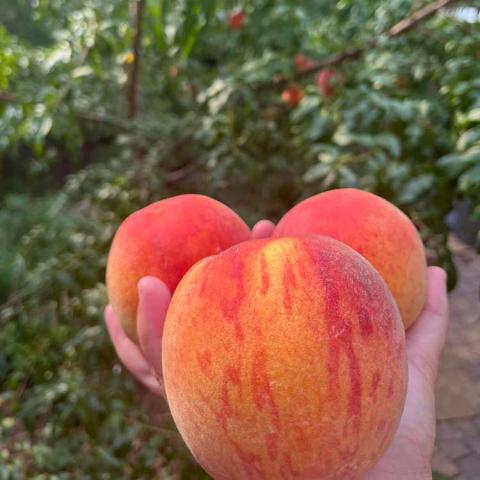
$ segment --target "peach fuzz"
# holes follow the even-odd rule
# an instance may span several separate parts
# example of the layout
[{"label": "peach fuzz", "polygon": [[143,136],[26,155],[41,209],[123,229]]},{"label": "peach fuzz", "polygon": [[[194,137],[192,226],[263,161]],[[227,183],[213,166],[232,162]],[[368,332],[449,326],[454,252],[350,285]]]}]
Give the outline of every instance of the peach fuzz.
[{"label": "peach fuzz", "polygon": [[387,283],[398,305],[405,327],[409,328],[415,321],[423,308],[426,297],[426,256],[421,239],[415,227],[408,217],[391,203],[371,193],[359,190],[346,188],[328,191],[314,196],[298,204],[285,214],[278,224],[274,232],[274,237],[314,234],[332,237],[353,248],[371,262]]},{"label": "peach fuzz", "polygon": [[200,261],[183,278],[174,295],[166,317],[163,340],[163,373],[169,406],[180,433],[197,460],[215,480],[290,479],[356,480],[379,460],[394,435],[404,406],[407,378],[404,330],[397,307],[385,282],[367,261],[353,250],[337,241],[326,237],[313,237],[254,240],[235,246],[220,254]]},{"label": "peach fuzz", "polygon": [[250,239],[251,233],[248,227],[239,216],[222,203],[205,196],[193,194],[188,194],[165,199],[152,204],[130,215],[119,227],[113,240],[107,263],[106,280],[109,300],[126,334],[133,340],[138,343],[136,328],[136,314],[138,301],[137,284],[142,277],[148,275],[158,277],[173,292],[180,280],[190,267],[202,258],[218,253],[240,242]]}]

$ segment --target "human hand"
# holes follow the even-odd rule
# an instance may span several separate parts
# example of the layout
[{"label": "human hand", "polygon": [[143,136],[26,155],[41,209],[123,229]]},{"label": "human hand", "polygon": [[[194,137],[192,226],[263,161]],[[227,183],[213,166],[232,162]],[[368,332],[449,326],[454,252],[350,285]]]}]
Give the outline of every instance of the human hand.
[{"label": "human hand", "polygon": [[[404,411],[398,429],[390,446],[378,464],[365,476],[364,480],[418,480],[431,479],[431,459],[435,435],[435,383],[440,355],[445,342],[448,325],[448,301],[446,289],[446,273],[438,267],[429,267],[428,272],[428,289],[426,305],[418,320],[406,333],[406,343],[409,372],[408,392]],[[152,277],[144,277],[139,283],[139,304],[137,322],[141,349],[126,337],[113,312],[111,306],[106,307],[105,318],[109,332],[117,354],[124,365],[136,378],[154,393],[161,396],[165,395],[161,373],[161,350],[158,346],[163,330],[163,324],[170,300],[170,293],[162,281]],[[274,224],[265,219],[256,224],[252,230],[252,238],[269,238],[273,232]]]},{"label": "human hand", "polygon": [[[164,322],[170,301],[171,295],[165,284],[157,278],[148,276],[142,278],[138,284],[138,295],[139,301],[137,313],[137,330],[140,346],[138,346],[127,337],[117,319],[110,304],[106,307],[104,317],[110,337],[118,357],[127,370],[141,383],[156,395],[165,397],[162,375],[161,356],[161,341]],[[274,224],[267,220],[261,220],[252,228],[252,239],[269,238],[273,232]]]},{"label": "human hand", "polygon": [[435,437],[435,385],[440,355],[445,343],[448,324],[448,300],[446,286],[446,273],[439,267],[429,267],[428,272],[428,288],[426,304],[418,320],[406,333],[406,345],[408,364],[408,389],[405,407],[398,429],[390,446],[378,464],[365,476],[363,480],[424,480],[432,478],[431,461]]}]

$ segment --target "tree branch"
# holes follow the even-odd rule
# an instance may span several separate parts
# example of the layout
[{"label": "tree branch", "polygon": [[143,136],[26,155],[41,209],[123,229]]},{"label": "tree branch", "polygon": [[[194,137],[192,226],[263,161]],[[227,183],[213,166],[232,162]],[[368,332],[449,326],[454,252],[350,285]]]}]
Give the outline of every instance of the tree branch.
[{"label": "tree branch", "polygon": [[143,16],[145,4],[145,0],[135,0],[133,6],[134,10],[133,15],[133,26],[134,30],[133,49],[133,62],[131,66],[129,83],[127,96],[128,110],[128,118],[133,119],[136,117],[138,109],[138,87],[140,62],[141,48],[142,32]]},{"label": "tree branch", "polygon": [[[386,31],[386,36],[389,38],[397,37],[414,28],[419,24],[425,21],[434,15],[439,11],[459,1],[460,0],[438,0],[433,3],[421,8],[402,20]],[[378,45],[379,40],[376,38],[367,42],[364,46],[353,50],[349,50],[328,56],[317,62],[309,68],[297,74],[296,77],[302,77],[330,66],[334,66],[343,63],[345,60],[356,59],[360,57],[369,49]],[[279,83],[285,84],[288,80],[282,79]]]},{"label": "tree branch", "polygon": [[410,30],[415,27],[418,23],[422,22],[430,18],[440,10],[458,1],[459,0],[438,0],[438,1],[424,7],[420,9],[415,12],[410,16],[401,21],[392,27],[388,32],[388,37],[392,38],[402,34]]}]

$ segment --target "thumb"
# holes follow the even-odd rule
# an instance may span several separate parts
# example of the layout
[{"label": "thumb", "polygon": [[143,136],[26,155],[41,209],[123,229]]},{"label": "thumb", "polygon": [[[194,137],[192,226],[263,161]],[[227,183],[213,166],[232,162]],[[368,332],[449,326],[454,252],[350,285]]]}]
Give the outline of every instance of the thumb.
[{"label": "thumb", "polygon": [[147,362],[152,368],[158,377],[161,378],[162,372],[162,351],[161,347],[164,322],[171,297],[169,290],[163,282],[157,278],[153,277],[143,277],[138,284],[139,300],[137,314],[137,331],[140,345]]},{"label": "thumb", "polygon": [[409,360],[433,382],[435,381],[439,361],[442,350],[445,343],[448,326],[448,301],[446,285],[446,274],[444,270],[438,267],[429,267],[427,274],[427,298],[423,311],[420,316],[411,328],[407,331],[406,336],[407,353]]}]

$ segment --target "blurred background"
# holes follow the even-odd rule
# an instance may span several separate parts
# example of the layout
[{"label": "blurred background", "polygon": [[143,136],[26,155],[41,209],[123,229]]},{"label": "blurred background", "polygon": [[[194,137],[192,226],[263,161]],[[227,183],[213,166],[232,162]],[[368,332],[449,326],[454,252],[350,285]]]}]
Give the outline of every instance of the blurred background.
[{"label": "blurred background", "polygon": [[480,479],[480,310],[478,301],[480,262],[477,252],[480,211],[480,1],[348,0],[263,0],[236,2],[224,0],[0,0],[0,323],[0,479],[207,479],[191,460],[163,406],[135,384],[116,359],[101,318],[105,304],[104,269],[111,236],[123,218],[146,203],[179,193],[198,192],[213,196],[238,211],[250,224],[263,217],[276,220],[298,200],[323,190],[346,186],[368,189],[392,201],[413,219],[426,243],[429,261],[447,268],[451,290],[452,325],[438,383],[438,435],[434,463],[437,478]]}]

